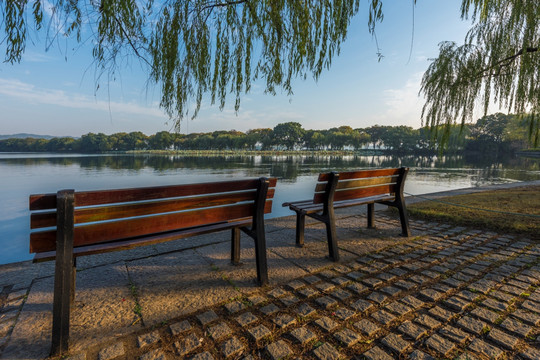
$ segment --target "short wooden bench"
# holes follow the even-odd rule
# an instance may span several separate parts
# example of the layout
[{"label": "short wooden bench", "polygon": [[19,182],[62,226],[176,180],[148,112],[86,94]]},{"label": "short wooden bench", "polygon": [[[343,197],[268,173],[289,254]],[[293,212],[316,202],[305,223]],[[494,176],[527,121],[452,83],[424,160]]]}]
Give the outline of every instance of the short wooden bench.
[{"label": "short wooden bench", "polygon": [[305,215],[309,216],[326,224],[329,257],[335,261],[339,261],[339,256],[336,235],[334,209],[367,204],[367,222],[368,228],[374,228],[374,204],[378,203],[398,208],[400,217],[403,236],[410,236],[407,213],[403,193],[404,182],[409,169],[404,167],[389,169],[365,170],[349,172],[340,172],[320,173],[313,200],[308,200],[282,203],[284,207],[288,206],[292,210],[296,212],[296,246],[304,246]]},{"label": "short wooden bench", "polygon": [[271,212],[276,177],[230,181],[155,187],[94,191],[61,190],[54,194],[31,195],[29,201],[31,216],[30,253],[36,253],[34,262],[56,260],[55,271],[51,355],[58,355],[68,351],[70,310],[75,295],[76,257],[121,250],[175,240],[192,236],[232,229],[231,244],[231,261],[237,265],[240,258],[240,229],[255,240],[257,280],[260,285],[268,284],[264,215]]}]

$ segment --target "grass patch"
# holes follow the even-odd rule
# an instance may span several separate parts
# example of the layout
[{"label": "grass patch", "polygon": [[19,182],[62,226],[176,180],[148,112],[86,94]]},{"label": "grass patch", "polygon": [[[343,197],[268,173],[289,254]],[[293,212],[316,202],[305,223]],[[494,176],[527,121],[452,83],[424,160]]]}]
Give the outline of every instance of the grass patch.
[{"label": "grass patch", "polygon": [[[470,194],[453,196],[441,198],[436,201],[428,201],[412,204],[407,207],[412,218],[437,221],[459,225],[480,228],[495,231],[516,233],[526,235],[535,240],[540,240],[540,186],[528,186],[509,189],[503,189]],[[524,216],[516,214],[527,214],[535,216]]]}]

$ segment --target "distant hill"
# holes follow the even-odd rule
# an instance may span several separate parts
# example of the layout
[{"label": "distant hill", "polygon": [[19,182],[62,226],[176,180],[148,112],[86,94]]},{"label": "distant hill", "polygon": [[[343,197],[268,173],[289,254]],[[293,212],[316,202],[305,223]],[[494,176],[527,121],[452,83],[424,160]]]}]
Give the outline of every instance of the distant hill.
[{"label": "distant hill", "polygon": [[3,140],[13,138],[29,138],[44,139],[49,140],[56,137],[57,136],[44,135],[40,135],[24,133],[17,133],[19,134],[5,135],[0,135],[0,140]]}]

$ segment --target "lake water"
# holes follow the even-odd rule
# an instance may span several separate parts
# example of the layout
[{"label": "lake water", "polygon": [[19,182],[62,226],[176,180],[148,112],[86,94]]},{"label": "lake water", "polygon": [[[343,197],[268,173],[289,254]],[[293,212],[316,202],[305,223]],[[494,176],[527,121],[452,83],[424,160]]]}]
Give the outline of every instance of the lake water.
[{"label": "lake water", "polygon": [[407,193],[420,194],[499,183],[540,180],[540,159],[514,158],[500,162],[478,159],[468,159],[461,157],[441,157],[339,156],[244,156],[198,157],[152,155],[87,155],[0,153],[0,248],[0,264],[32,259],[32,255],[28,253],[29,227],[28,195],[39,193],[53,193],[61,189],[90,190],[153,186],[216,181],[248,177],[279,177],[271,218],[293,214],[288,209],[280,207],[282,202],[312,198],[317,173],[325,171],[407,166],[411,168],[405,187]]}]

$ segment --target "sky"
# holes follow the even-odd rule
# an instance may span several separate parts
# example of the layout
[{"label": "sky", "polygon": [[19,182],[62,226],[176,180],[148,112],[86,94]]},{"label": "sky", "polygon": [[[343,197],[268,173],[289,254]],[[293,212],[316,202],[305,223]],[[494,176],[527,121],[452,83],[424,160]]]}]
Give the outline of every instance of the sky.
[{"label": "sky", "polygon": [[[259,83],[254,83],[250,92],[244,95],[238,114],[234,110],[234,96],[230,97],[224,111],[204,102],[198,118],[182,120],[180,133],[207,132],[219,130],[232,130],[245,131],[258,128],[272,128],[281,123],[292,121],[300,123],[304,129],[327,129],[344,125],[354,128],[363,128],[375,125],[405,125],[417,128],[421,126],[421,110],[424,100],[418,96],[422,76],[430,63],[429,59],[438,56],[438,44],[443,41],[462,43],[471,23],[460,19],[460,0],[419,0],[413,10],[412,0],[389,0],[384,2],[384,21],[377,25],[376,36],[384,58],[378,61],[376,44],[367,27],[367,2],[362,0],[360,13],[354,18],[340,55],[334,58],[330,69],[323,72],[317,82],[311,77],[294,81],[292,97],[282,92],[274,96],[263,93],[264,87]],[[173,124],[159,107],[159,87],[148,84],[147,75],[135,61],[121,69],[114,79],[101,78],[98,90],[91,46],[85,45],[75,47],[64,42],[48,50],[39,35],[33,35],[19,64],[0,63],[0,135],[22,133],[59,136],[80,136],[89,132],[110,134],[118,132],[141,131],[148,135],[161,131],[174,131]],[[5,53],[5,44],[0,44],[0,53]]]}]

